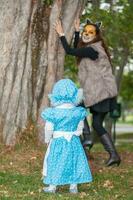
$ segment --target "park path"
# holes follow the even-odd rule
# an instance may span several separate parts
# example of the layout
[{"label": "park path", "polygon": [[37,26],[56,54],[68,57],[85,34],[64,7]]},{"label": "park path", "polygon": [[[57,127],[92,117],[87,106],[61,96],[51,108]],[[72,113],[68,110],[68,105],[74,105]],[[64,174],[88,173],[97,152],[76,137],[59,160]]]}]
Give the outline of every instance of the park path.
[{"label": "park path", "polygon": [[129,133],[133,133],[133,125],[131,124],[116,124],[116,134]]},{"label": "park path", "polygon": [[133,137],[130,136],[130,138],[120,138],[118,137],[117,139],[117,136],[124,134],[124,135],[127,134],[131,134],[129,135],[133,134],[133,125],[131,124],[116,124],[116,144],[127,143],[131,144],[132,142],[133,144]]}]

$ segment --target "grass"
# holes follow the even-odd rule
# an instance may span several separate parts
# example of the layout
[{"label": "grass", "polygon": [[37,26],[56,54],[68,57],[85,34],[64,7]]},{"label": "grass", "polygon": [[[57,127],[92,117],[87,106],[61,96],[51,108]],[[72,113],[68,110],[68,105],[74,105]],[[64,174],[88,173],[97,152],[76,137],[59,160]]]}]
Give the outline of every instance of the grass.
[{"label": "grass", "polygon": [[124,124],[131,124],[132,126],[133,122],[133,115],[128,115],[125,117],[125,121],[121,120],[123,119],[121,117],[117,122],[117,123]]},{"label": "grass", "polygon": [[132,139],[133,141],[133,133],[125,133],[127,134],[123,134],[117,135],[116,133],[116,139]]},{"label": "grass", "polygon": [[118,167],[105,168],[104,162],[107,157],[107,155],[100,144],[96,144],[93,148],[90,155],[90,165],[92,170],[94,181],[90,184],[83,184],[79,185],[79,189],[80,193],[77,195],[72,195],[68,193],[68,186],[60,187],[57,194],[46,194],[42,192],[43,185],[41,178],[41,172],[45,148],[45,146],[39,146],[32,143],[28,143],[21,145],[16,145],[15,149],[6,148],[0,143],[0,152],[1,150],[0,159],[0,200],[45,200],[77,200],[81,199],[90,200],[113,200],[117,199],[122,200],[133,200],[133,187],[132,180],[133,172],[132,168],[133,154],[133,144],[123,144],[118,146],[118,149],[121,155],[122,159],[122,164]]}]

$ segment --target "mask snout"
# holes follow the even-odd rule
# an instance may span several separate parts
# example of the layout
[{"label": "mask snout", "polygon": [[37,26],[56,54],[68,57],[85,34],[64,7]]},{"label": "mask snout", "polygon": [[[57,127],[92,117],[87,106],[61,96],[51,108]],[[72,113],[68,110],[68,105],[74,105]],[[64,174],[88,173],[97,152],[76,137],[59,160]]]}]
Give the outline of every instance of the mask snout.
[{"label": "mask snout", "polygon": [[82,38],[83,42],[87,43],[88,42],[92,41],[96,36],[96,27],[93,25],[86,25],[84,28],[83,32],[82,33]]}]

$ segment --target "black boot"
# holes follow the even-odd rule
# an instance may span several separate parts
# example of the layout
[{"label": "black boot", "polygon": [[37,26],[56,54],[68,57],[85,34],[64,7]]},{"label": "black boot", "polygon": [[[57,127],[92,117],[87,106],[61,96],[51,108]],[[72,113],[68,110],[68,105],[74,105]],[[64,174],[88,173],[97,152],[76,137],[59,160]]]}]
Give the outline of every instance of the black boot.
[{"label": "black boot", "polygon": [[93,141],[91,135],[90,128],[87,121],[87,118],[85,118],[84,123],[83,134],[83,138],[82,143],[83,147],[89,147],[89,151],[91,149],[93,145]]},{"label": "black boot", "polygon": [[116,164],[117,164],[118,167],[121,161],[120,157],[117,152],[111,138],[111,136],[107,133],[105,134],[101,136],[100,137],[102,143],[105,149],[110,155],[110,157],[108,161],[106,162],[106,166],[110,166]]}]

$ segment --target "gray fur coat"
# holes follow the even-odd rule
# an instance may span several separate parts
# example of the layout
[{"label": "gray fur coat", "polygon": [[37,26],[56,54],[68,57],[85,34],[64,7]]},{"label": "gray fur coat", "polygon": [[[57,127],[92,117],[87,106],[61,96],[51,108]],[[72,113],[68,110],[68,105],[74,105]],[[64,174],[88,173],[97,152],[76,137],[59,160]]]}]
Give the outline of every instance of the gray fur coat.
[{"label": "gray fur coat", "polygon": [[82,88],[84,89],[84,93],[85,99],[84,101],[86,106],[89,107],[105,99],[110,98],[117,96],[117,88],[115,78],[113,74],[112,75],[112,70],[111,65],[109,61],[108,57],[103,47],[102,46],[101,41],[100,41],[93,44],[89,45],[90,46],[96,50],[99,54],[99,55],[98,59],[94,60],[92,60],[88,58],[82,58],[82,59],[79,65],[79,70],[78,74],[80,83]]}]

